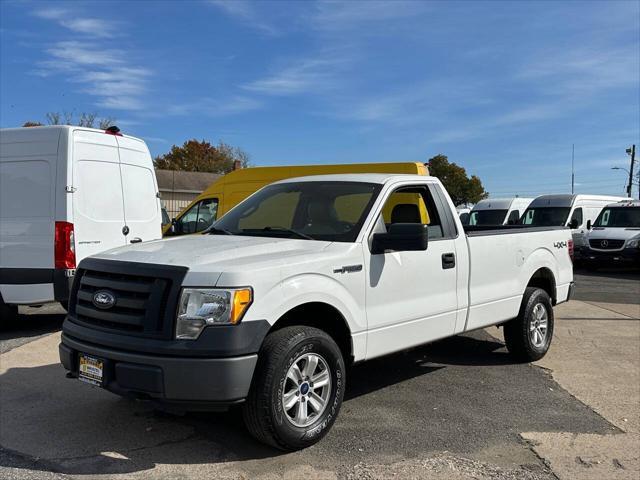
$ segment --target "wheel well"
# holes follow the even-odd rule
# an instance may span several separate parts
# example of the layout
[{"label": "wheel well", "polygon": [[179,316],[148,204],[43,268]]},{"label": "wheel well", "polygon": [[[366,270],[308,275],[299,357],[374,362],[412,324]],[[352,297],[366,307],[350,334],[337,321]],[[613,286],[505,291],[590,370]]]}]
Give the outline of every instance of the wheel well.
[{"label": "wheel well", "polygon": [[539,268],[533,275],[529,281],[527,287],[535,287],[540,288],[546,291],[552,300],[552,304],[556,305],[556,285],[554,276],[552,272],[547,268]]},{"label": "wheel well", "polygon": [[341,350],[344,359],[346,363],[351,363],[353,359],[353,351],[351,333],[344,316],[334,307],[328,304],[321,302],[310,302],[298,306],[285,313],[272,327],[269,333],[288,326],[301,325],[311,326],[324,331],[331,336]]}]

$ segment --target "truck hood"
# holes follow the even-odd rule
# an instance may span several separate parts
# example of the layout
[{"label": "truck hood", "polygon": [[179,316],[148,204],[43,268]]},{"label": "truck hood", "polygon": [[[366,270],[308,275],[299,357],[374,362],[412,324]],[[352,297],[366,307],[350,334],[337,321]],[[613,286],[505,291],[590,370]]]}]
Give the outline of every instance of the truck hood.
[{"label": "truck hood", "polygon": [[294,257],[305,258],[321,252],[332,242],[262,237],[215,235],[194,235],[183,237],[145,242],[109,250],[93,257],[119,261],[175,265],[188,267],[190,271],[200,271],[209,273],[241,269],[245,271],[266,266],[276,266],[294,261]]}]

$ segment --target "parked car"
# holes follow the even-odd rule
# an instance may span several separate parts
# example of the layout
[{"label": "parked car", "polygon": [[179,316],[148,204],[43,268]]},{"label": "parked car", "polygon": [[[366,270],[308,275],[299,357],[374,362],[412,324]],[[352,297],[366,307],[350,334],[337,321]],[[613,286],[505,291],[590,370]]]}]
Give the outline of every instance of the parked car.
[{"label": "parked car", "polygon": [[88,256],[117,246],[161,238],[161,217],[157,185],[149,150],[142,140],[120,134],[117,127],[101,130],[67,126],[0,129],[0,302],[5,313],[15,314],[19,305],[30,305],[56,301],[66,304],[77,262]]},{"label": "parked car", "polygon": [[589,225],[590,230],[587,236],[585,259],[587,266],[595,268],[604,266],[625,265],[640,267],[640,201],[626,200],[605,206],[593,225]]},{"label": "parked car", "polygon": [[486,226],[497,225],[516,225],[519,221],[521,215],[529,205],[533,199],[529,198],[513,197],[515,198],[504,198],[488,199],[482,200],[475,205],[470,213],[469,225],[482,225]]},{"label": "parked car", "polygon": [[586,246],[585,237],[588,222],[593,223],[605,206],[613,202],[624,200],[624,197],[577,194],[558,194],[556,195],[542,195],[533,200],[521,218],[520,223],[530,226],[567,226],[571,228],[574,245],[574,260],[578,262],[582,260]]},{"label": "parked car", "polygon": [[346,387],[346,366],[489,325],[503,325],[508,350],[521,361],[541,359],[550,347],[554,325],[553,305],[569,300],[573,284],[571,233],[563,227],[492,229],[471,226],[466,234],[447,193],[436,178],[416,175],[352,174],[292,178],[271,184],[240,203],[213,225],[208,234],[151,242],[112,250],[83,260],[78,268],[60,344],[60,360],[71,376],[120,394],[180,408],[223,408],[241,403],[246,426],[257,439],[281,449],[298,449],[314,444],[328,432],[338,415]]},{"label": "parked car", "polygon": [[240,202],[264,186],[276,181],[294,177],[329,174],[364,173],[388,173],[428,175],[428,169],[423,163],[392,162],[388,163],[369,163],[317,165],[263,167],[255,167],[235,170],[223,176],[212,184],[186,207],[169,226],[164,226],[164,236],[173,236],[197,233],[204,231],[215,221]]}]

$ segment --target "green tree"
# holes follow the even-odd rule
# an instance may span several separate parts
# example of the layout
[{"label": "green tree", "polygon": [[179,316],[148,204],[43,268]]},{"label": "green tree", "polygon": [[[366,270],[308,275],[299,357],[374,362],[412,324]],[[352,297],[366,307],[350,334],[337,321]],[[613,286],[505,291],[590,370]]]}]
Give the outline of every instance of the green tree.
[{"label": "green tree", "polygon": [[449,161],[446,155],[439,154],[431,158],[428,163],[430,175],[437,177],[441,181],[451,197],[455,205],[470,203],[476,203],[488,196],[488,192],[485,191],[481,181],[477,176],[473,175],[469,177],[464,168],[454,163]]},{"label": "green tree", "polygon": [[155,158],[154,163],[155,167],[161,169],[204,172],[218,173],[223,174],[232,171],[237,161],[243,168],[248,166],[249,162],[249,158],[246,152],[237,147],[233,147],[221,141],[216,146],[204,140],[200,141],[193,139],[187,141],[181,146],[174,145],[168,153],[159,156]]}]

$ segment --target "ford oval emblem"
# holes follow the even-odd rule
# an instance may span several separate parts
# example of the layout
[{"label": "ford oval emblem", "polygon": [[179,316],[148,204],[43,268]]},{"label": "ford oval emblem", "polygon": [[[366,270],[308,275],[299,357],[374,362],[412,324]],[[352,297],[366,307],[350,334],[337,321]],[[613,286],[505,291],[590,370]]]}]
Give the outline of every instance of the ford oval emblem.
[{"label": "ford oval emblem", "polygon": [[116,302],[116,298],[114,293],[108,290],[99,290],[94,293],[92,300],[93,305],[100,309],[108,309],[114,306]]}]

